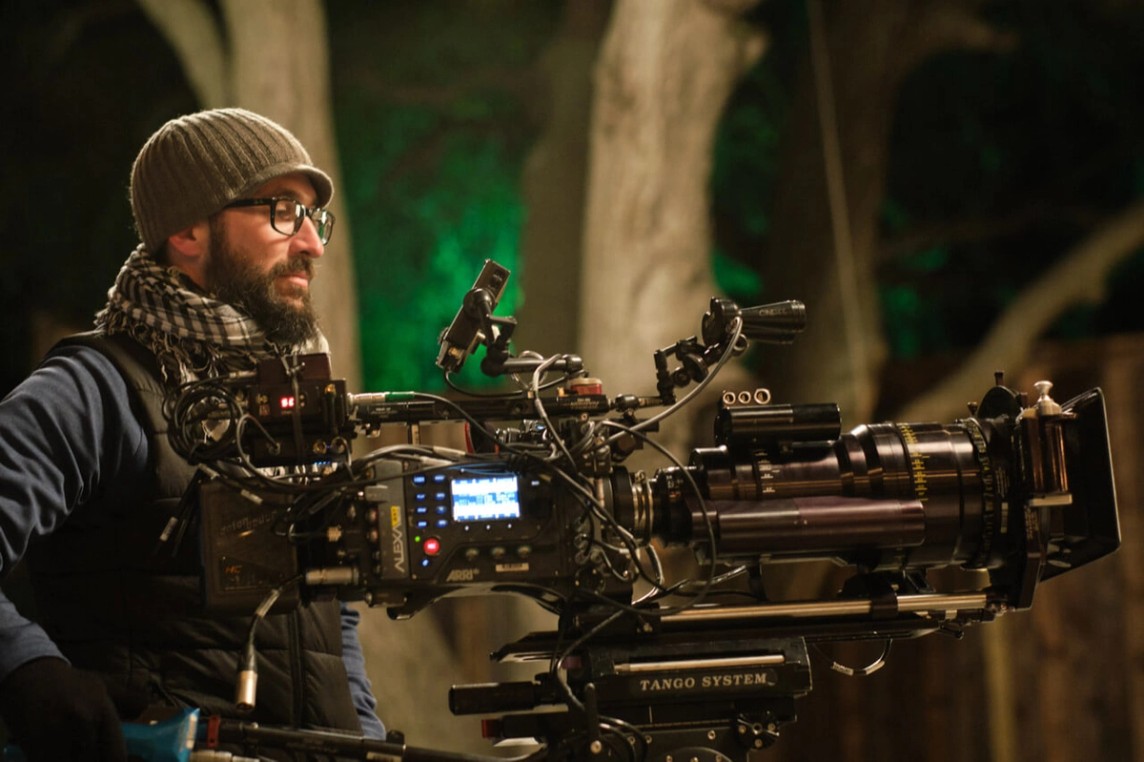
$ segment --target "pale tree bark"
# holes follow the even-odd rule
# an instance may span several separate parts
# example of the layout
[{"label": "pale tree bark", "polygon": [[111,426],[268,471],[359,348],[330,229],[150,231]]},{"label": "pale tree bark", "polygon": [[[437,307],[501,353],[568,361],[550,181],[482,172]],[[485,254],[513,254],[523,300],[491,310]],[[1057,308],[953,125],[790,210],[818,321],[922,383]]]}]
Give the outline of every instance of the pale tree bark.
[{"label": "pale tree bark", "polygon": [[[265,115],[288,127],[306,147],[315,163],[331,175],[336,189],[341,187],[340,163],[335,141],[330,86],[328,39],[324,7],[320,0],[226,0],[222,4],[231,46],[234,95],[237,103]],[[320,276],[315,279],[314,302],[330,345],[337,375],[346,379],[350,389],[361,389],[358,317],[349,217],[337,194],[332,205],[338,218],[337,229],[320,263]]]},{"label": "pale tree bark", "polygon": [[548,354],[574,352],[578,346],[578,324],[576,318],[579,310],[582,242],[587,176],[589,119],[592,97],[592,72],[611,5],[610,0],[567,0],[558,32],[536,65],[540,76],[537,99],[542,131],[528,155],[522,176],[522,193],[528,212],[521,233],[521,274],[523,302],[516,314],[520,322],[513,339],[517,348]]},{"label": "pale tree bark", "polygon": [[943,420],[965,414],[967,402],[978,400],[991,382],[995,371],[1004,370],[1010,378],[1015,378],[1031,360],[1035,340],[1069,307],[1082,303],[1099,303],[1103,298],[1110,273],[1115,266],[1144,246],[1144,202],[1138,202],[1114,217],[1042,273],[1031,273],[1031,282],[997,320],[979,346],[955,374],[924,395],[913,400],[894,417],[898,420]]},{"label": "pale tree bark", "polygon": [[789,351],[764,373],[779,399],[801,402],[837,401],[849,425],[864,422],[873,414],[879,373],[887,353],[880,320],[875,273],[879,248],[879,211],[884,199],[889,138],[898,90],[906,75],[929,56],[950,49],[996,49],[1010,46],[1013,39],[992,29],[976,16],[980,0],[855,0],[827,5],[810,0],[811,54],[803,66],[786,128],[767,256],[763,264],[764,282],[772,298],[797,298],[807,303],[808,327]]},{"label": "pale tree bark", "polygon": [[191,88],[200,104],[205,108],[220,107],[232,102],[232,93],[228,53],[219,27],[209,6],[200,0],[136,0],[141,8],[176,53]]},{"label": "pale tree bark", "polygon": [[[736,13],[755,3],[710,3],[699,0],[666,0],[654,3],[620,0],[616,4],[596,69],[583,259],[580,328],[582,353],[593,375],[604,379],[608,393],[653,394],[655,381],[652,351],[699,332],[699,321],[716,289],[710,266],[709,180],[715,129],[729,95],[741,75],[762,55],[766,43],[761,34],[741,22]],[[689,415],[677,415],[658,440],[678,452],[690,438]]]},{"label": "pale tree bark", "polygon": [[[328,42],[324,7],[319,0],[225,0],[220,4],[226,32],[204,0],[137,0],[143,10],[171,44],[202,107],[240,106],[262,114],[290,129],[306,147],[314,162],[331,176],[337,189],[340,185],[340,166],[335,143],[331,106]],[[337,231],[320,262],[319,276],[314,282],[313,297],[323,330],[330,342],[336,373],[346,379],[351,389],[360,389],[360,353],[349,219],[337,193],[332,206],[338,218]]]},{"label": "pale tree bark", "polygon": [[[592,98],[592,72],[612,5],[611,0],[566,0],[559,27],[536,64],[535,98],[531,107],[542,130],[527,156],[521,179],[522,196],[528,212],[521,231],[520,281],[524,299],[516,313],[519,323],[514,336],[514,348],[550,354],[577,352],[582,240],[587,179],[589,120]],[[467,616],[466,627],[468,645],[458,647],[458,661],[471,664],[469,680],[504,679],[504,668],[491,669],[487,655],[490,647],[512,641],[527,632],[553,630],[557,625],[554,616],[525,599],[513,597],[492,608],[486,601],[457,603],[457,612]],[[528,680],[532,675],[516,675]]]}]

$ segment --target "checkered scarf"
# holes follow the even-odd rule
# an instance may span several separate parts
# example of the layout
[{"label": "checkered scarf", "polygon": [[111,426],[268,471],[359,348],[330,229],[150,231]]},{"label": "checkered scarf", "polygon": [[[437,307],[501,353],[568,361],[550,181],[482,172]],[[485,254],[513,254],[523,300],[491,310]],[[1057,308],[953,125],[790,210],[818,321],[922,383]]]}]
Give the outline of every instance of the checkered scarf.
[{"label": "checkered scarf", "polygon": [[152,351],[158,358],[167,383],[181,384],[194,379],[253,369],[259,360],[294,353],[327,352],[328,344],[321,334],[304,346],[285,347],[272,344],[251,317],[203,292],[182,271],[157,263],[140,244],[128,257],[108,294],[108,303],[96,316],[96,326],[108,334],[127,333]]}]

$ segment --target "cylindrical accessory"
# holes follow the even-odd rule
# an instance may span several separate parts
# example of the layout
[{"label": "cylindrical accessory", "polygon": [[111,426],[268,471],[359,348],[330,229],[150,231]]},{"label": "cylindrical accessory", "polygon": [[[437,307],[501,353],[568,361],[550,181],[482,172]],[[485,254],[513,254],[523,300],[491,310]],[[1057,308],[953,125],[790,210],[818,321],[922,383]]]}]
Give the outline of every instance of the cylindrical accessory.
[{"label": "cylindrical accessory", "polygon": [[1065,444],[1061,415],[1028,417],[1021,419],[1024,467],[1031,489],[1034,500],[1046,504],[1066,504],[1071,502],[1065,459]]},{"label": "cylindrical accessory", "polygon": [[837,439],[841,432],[841,413],[836,403],[797,405],[753,405],[737,407],[723,407],[718,411],[715,422],[715,442],[732,450],[768,449],[785,443],[800,442],[829,441]]},{"label": "cylindrical accessory", "polygon": [[871,568],[931,567],[959,564],[969,568],[994,568],[1013,539],[1005,533],[1006,506],[994,467],[1002,467],[1001,454],[987,455],[988,439],[1006,440],[1005,436],[985,430],[975,423],[950,424],[877,424],[861,426],[831,442],[807,442],[771,449],[700,448],[693,451],[689,468],[660,470],[654,482],[655,508],[651,533],[669,543],[705,545],[714,540],[714,551],[722,557],[759,558],[771,557],[839,559]]},{"label": "cylindrical accessory", "polygon": [[1071,503],[1065,459],[1065,439],[1062,421],[1065,416],[1063,409],[1049,394],[1053,384],[1045,379],[1034,384],[1039,396],[1033,405],[1024,409],[1018,418],[1021,429],[1022,466],[1031,491],[1034,504],[1045,505],[1066,505]]},{"label": "cylindrical accessory", "polygon": [[339,567],[326,567],[307,570],[305,574],[305,584],[309,586],[349,586],[356,585],[359,580],[358,568],[347,566]]},{"label": "cylindrical accessory", "polygon": [[449,709],[456,716],[502,712],[531,710],[542,704],[555,703],[554,697],[548,697],[537,683],[519,681],[515,682],[489,683],[451,686],[449,693]]},{"label": "cylindrical accessory", "polygon": [[749,340],[770,343],[790,343],[806,326],[806,312],[804,304],[794,300],[751,307],[741,308],[732,300],[716,297],[711,300],[709,311],[703,316],[701,329],[704,343],[709,346],[717,344],[727,338],[733,321],[738,317],[742,322],[742,336]]},{"label": "cylindrical accessory", "polygon": [[256,705],[258,674],[254,669],[244,669],[239,672],[236,684],[235,706],[237,711],[244,714],[252,712]]},{"label": "cylindrical accessory", "polygon": [[593,394],[603,394],[603,384],[601,380],[597,378],[585,377],[579,377],[568,382],[568,390],[570,394],[578,395]]},{"label": "cylindrical accessory", "polygon": [[[924,542],[926,534],[925,513],[920,501],[876,500],[830,496],[819,496],[767,501],[710,501],[705,506],[714,523],[718,547],[720,554],[744,555],[757,554],[762,550],[779,555],[794,551],[830,554],[832,550],[855,548],[897,548],[919,546]],[[704,520],[701,514],[692,512],[693,525],[700,526]]]}]

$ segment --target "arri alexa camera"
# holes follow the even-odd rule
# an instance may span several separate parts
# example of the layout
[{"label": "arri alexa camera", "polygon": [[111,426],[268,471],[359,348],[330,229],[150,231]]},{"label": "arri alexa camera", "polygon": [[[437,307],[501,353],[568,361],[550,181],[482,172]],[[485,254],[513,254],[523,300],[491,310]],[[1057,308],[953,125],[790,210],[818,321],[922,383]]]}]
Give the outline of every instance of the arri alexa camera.
[{"label": "arri alexa camera", "polygon": [[[171,438],[178,452],[201,467],[198,487],[208,608],[253,614],[249,652],[241,657],[238,704],[253,705],[254,626],[268,611],[330,596],[386,607],[393,617],[406,617],[451,594],[514,593],[558,615],[555,631],[530,634],[498,650],[496,659],[537,663],[533,681],[453,687],[449,697],[453,713],[490,715],[484,726],[491,739],[536,739],[532,760],[747,760],[772,743],[811,684],[808,643],[861,639],[885,641],[960,628],[1030,606],[1038,583],[1113,552],[1120,540],[1103,396],[1096,388],[1058,405],[1044,381],[1030,399],[997,383],[955,423],[878,423],[842,432],[836,404],[777,405],[765,390],[725,393],[714,420],[715,446],[695,449],[684,464],[654,442],[658,423],[687,403],[751,342],[789,343],[804,326],[805,310],[797,301],[742,309],[728,299],[713,298],[698,335],[654,352],[656,394],[607,396],[577,356],[509,352],[514,319],[492,315],[510,273],[488,260],[451,325],[441,333],[438,363],[448,378],[483,345],[483,372],[511,380],[517,388],[501,395],[444,397],[419,392],[351,393],[331,376],[325,355],[265,361],[256,373],[191,383],[171,404]],[[815,601],[769,598],[762,572],[771,563],[828,559],[853,572],[839,592]],[[397,743],[330,737],[331,749],[369,759],[453,759]],[[420,426],[444,420],[464,425],[470,447],[463,451],[419,444]],[[313,749],[319,735],[237,724],[231,737]],[[409,437],[361,456],[351,456],[351,440],[392,424],[407,426]],[[670,579],[657,549],[688,547],[696,560],[688,579]],[[936,590],[926,573],[941,566],[971,570],[969,589]],[[652,474],[623,467],[626,456],[644,446],[659,450],[666,464]]]}]

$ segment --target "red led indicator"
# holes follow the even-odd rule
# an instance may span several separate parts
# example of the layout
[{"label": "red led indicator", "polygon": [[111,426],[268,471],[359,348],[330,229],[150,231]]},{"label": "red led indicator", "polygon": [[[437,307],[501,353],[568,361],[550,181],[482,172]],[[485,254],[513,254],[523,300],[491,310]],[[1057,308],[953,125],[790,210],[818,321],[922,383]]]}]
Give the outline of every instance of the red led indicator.
[{"label": "red led indicator", "polygon": [[440,551],[440,541],[436,538],[431,537],[426,539],[425,539],[422,545],[424,553],[428,556],[436,556]]},{"label": "red led indicator", "polygon": [[291,410],[295,408],[296,402],[296,398],[293,396],[284,396],[280,398],[280,409],[285,410]]}]

